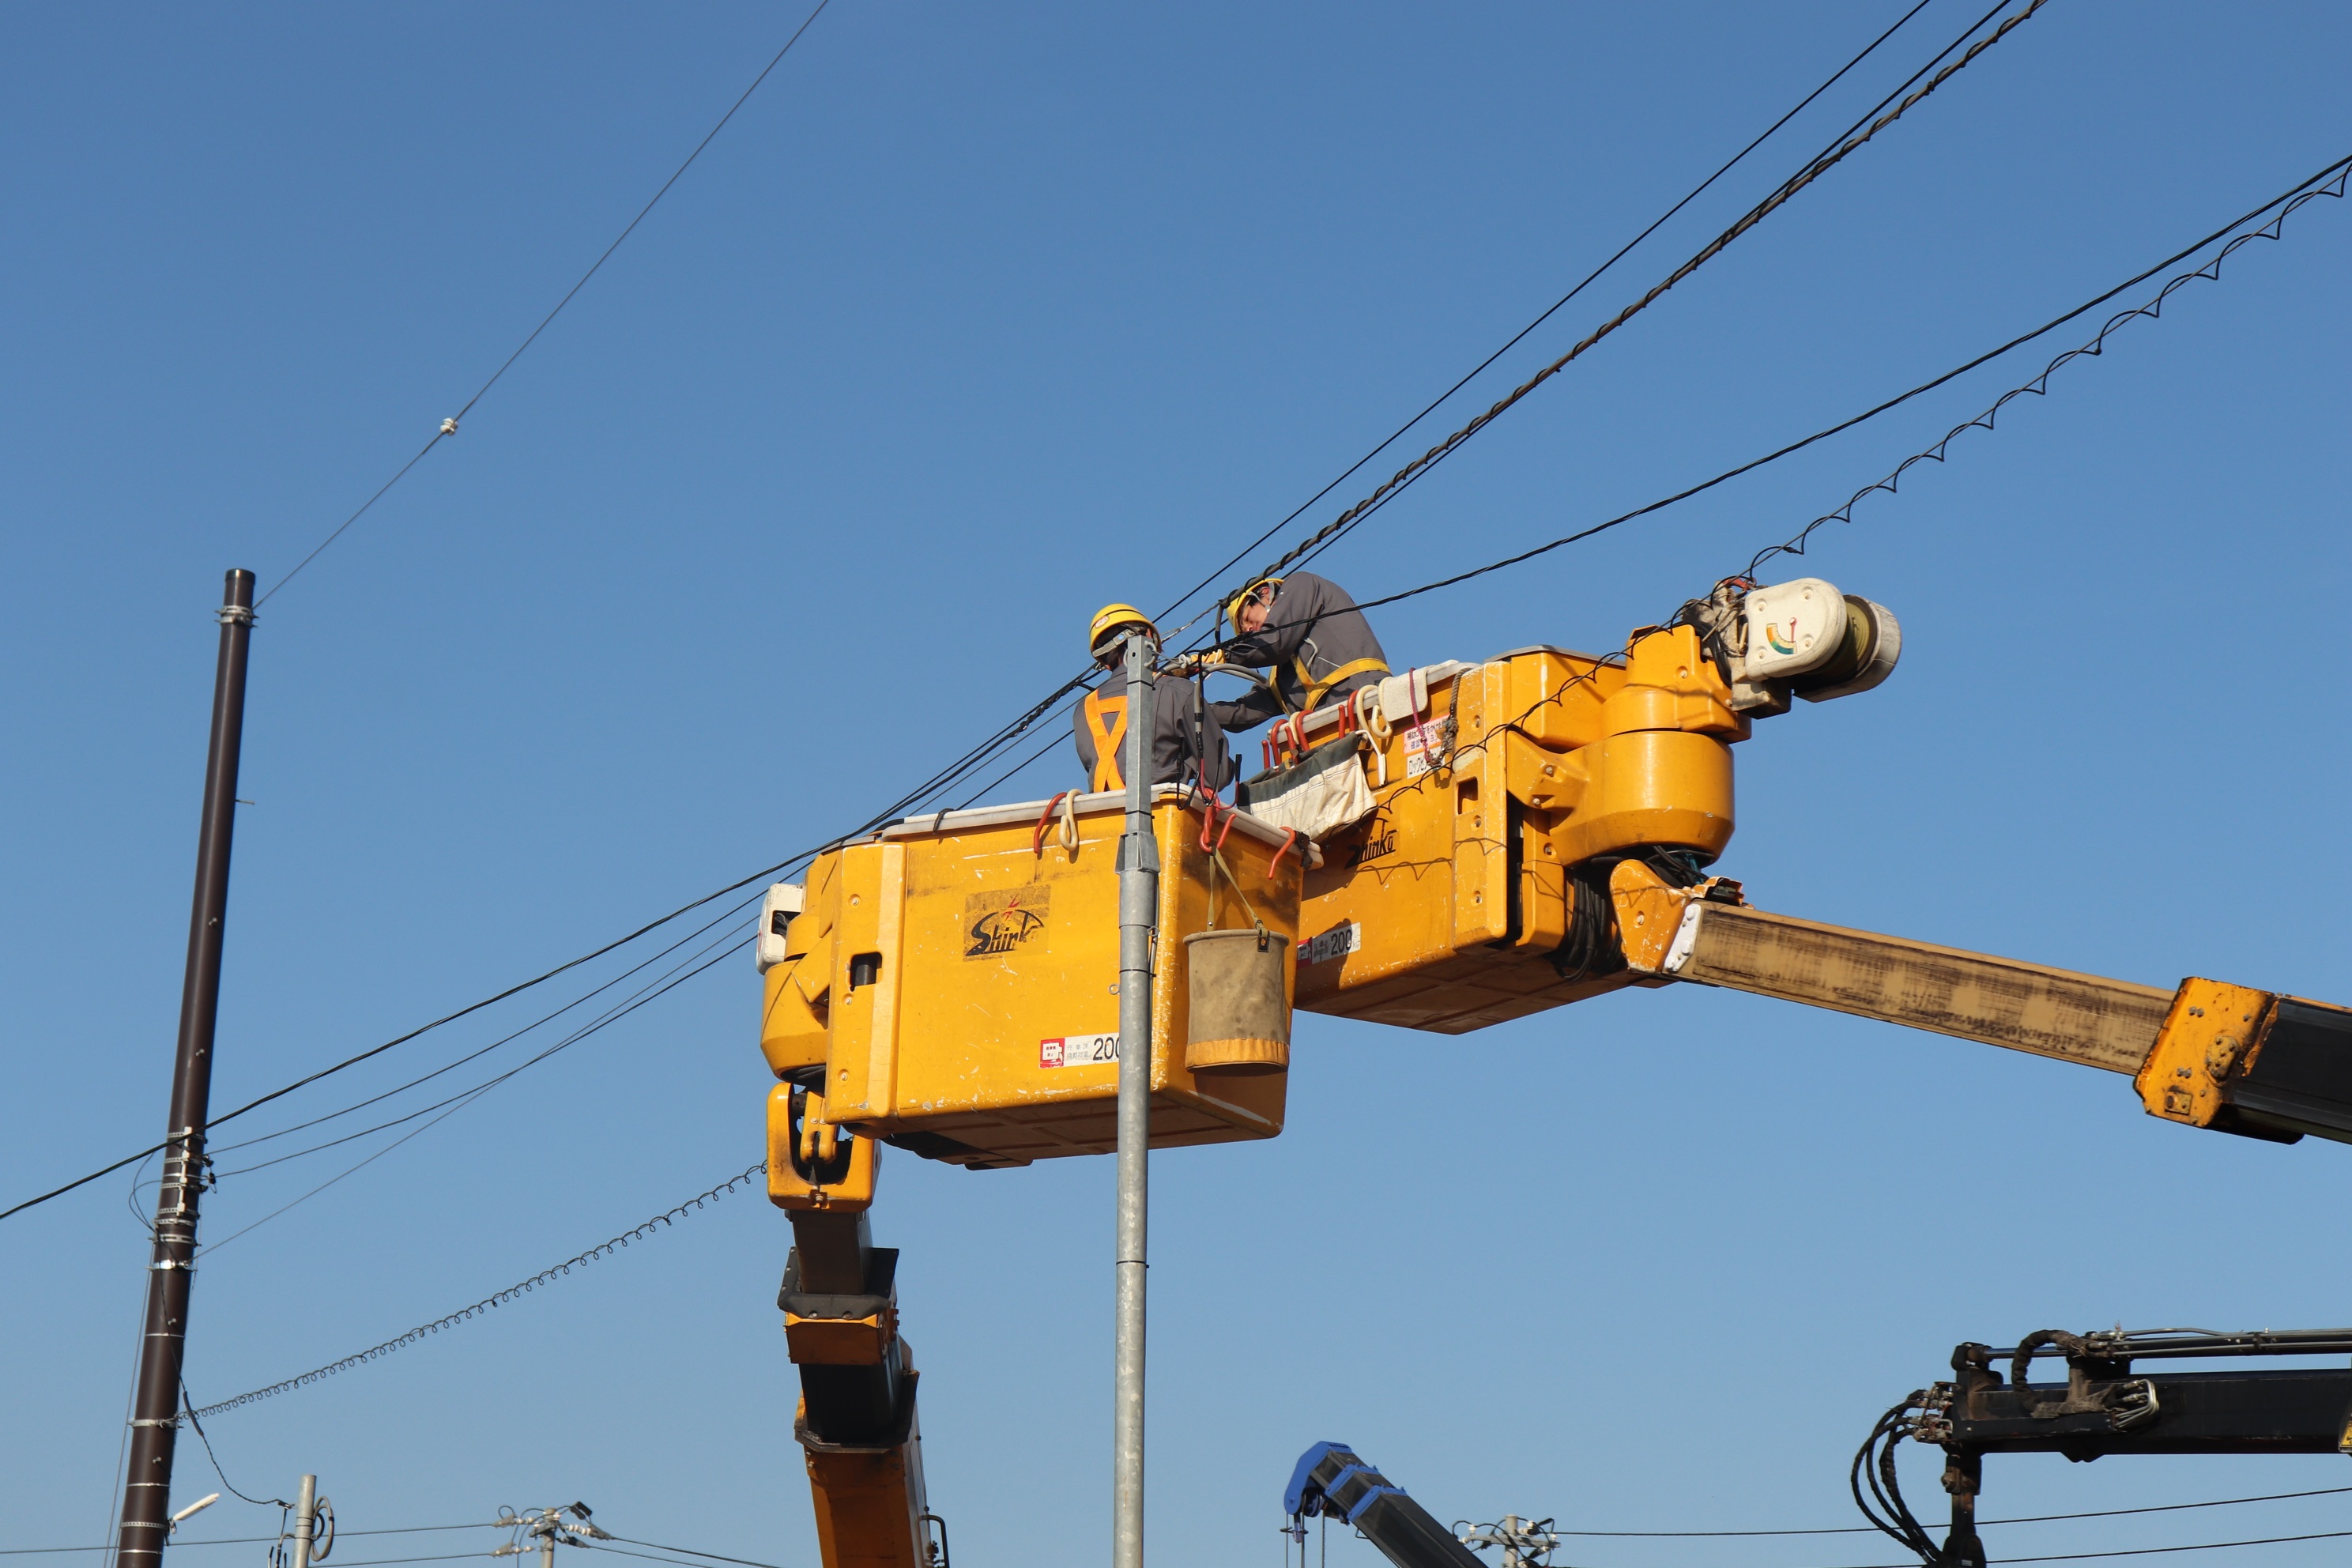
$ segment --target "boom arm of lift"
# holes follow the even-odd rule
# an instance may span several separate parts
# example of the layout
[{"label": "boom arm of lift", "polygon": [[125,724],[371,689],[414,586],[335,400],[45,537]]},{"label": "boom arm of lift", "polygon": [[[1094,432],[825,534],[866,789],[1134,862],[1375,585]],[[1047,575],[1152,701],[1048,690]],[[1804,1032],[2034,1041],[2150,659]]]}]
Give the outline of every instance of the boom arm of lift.
[{"label": "boom arm of lift", "polygon": [[1735,989],[1961,1037],[2132,1076],[2146,1110],[2167,1121],[2275,1142],[2294,1142],[2305,1134],[2352,1142],[2352,1010],[2192,976],[2173,991],[1778,915],[1746,906],[1739,884],[1716,878],[1691,888],[1671,888],[1647,864],[1626,860],[1612,873],[1611,889],[1625,962],[1636,973]]},{"label": "boom arm of lift", "polygon": [[928,1509],[916,1413],[917,1373],[898,1328],[895,1279],[898,1250],[872,1246],[869,1223],[878,1152],[873,1141],[840,1133],[823,1118],[823,1099],[798,1086],[780,1085],[772,1093],[770,1119],[770,1195],[789,1215],[794,1237],[779,1296],[791,1361],[798,1367],[803,1390],[793,1433],[805,1453],[824,1568],[949,1568],[944,1524]]}]

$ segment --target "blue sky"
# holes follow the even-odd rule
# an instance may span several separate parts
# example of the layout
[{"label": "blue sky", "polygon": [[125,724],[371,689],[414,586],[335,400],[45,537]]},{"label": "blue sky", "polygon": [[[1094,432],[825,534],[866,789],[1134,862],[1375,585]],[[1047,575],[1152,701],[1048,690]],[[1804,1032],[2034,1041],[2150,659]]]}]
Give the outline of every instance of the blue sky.
[{"label": "blue sky", "polygon": [[[1893,4],[923,9],[840,1],[462,430],[268,607],[257,632],[215,1104],[226,1106],[497,990],[862,819],[1071,672],[1097,604],[1165,601],[1324,485],[1894,20]],[[1154,1161],[1150,1533],[1156,1557],[1263,1562],[1292,1458],[1317,1438],[1349,1441],[1448,1520],[1518,1511],[1603,1530],[1848,1524],[1844,1465],[1879,1410],[1938,1373],[1954,1342],[2097,1325],[2320,1326],[2346,1319],[2337,1146],[2247,1143],[2152,1121],[2120,1079],[1746,996],[1683,988],[1627,994],[1456,1039],[1303,1017],[1283,1138]],[[13,10],[3,27],[0,486],[14,584],[0,980],[9,1057],[0,1195],[9,1201],[153,1141],[163,1115],[221,571],[278,578],[453,412],[595,257],[801,19],[782,9],[530,6]],[[1904,668],[1878,692],[1765,723],[1739,755],[1741,829],[1723,864],[1765,908],[2163,984],[2195,973],[2347,1002],[2342,636],[2349,212],[2324,200],[1908,481],[1821,536],[1808,566],[1904,617]],[[1322,568],[1370,597],[1637,506],[1865,406],[2078,303],[2347,153],[2342,8],[2059,1],[1357,532]],[[231,1480],[266,1496],[316,1470],[352,1529],[458,1522],[583,1497],[621,1534],[795,1566],[815,1561],[773,1297],[788,1232],[761,1198],[739,1194],[606,1262],[388,1360],[207,1424]],[[735,960],[564,1052],[229,1247],[198,1273],[188,1382],[204,1403],[333,1360],[530,1275],[739,1172],[761,1154],[755,975]],[[1097,1562],[1108,1533],[1110,1163],[976,1174],[893,1156],[877,1212],[919,1366],[932,1498],[970,1563]],[[1381,615],[1395,660],[1616,643],[2031,375],[2046,354],[2005,360],[1865,427],[1605,538]],[[103,1540],[143,1275],[144,1237],[118,1177],[0,1226],[0,1456],[10,1547]],[[1979,10],[1937,0],[1874,60],[1465,394],[1464,418],[1668,271]],[[1987,1513],[2044,1512],[2344,1484],[2333,1460],[1994,1461]],[[2341,1498],[2011,1533],[1996,1556],[2352,1528]],[[1589,1546],[1577,1563],[1784,1568],[1890,1561],[1891,1543],[1839,1539]],[[292,1101],[265,1132],[435,1068],[537,1016],[510,1004]],[[222,1238],[376,1149],[382,1137],[224,1183],[205,1221]],[[225,1503],[191,1535],[268,1534],[276,1513]],[[1060,748],[999,794],[1034,799],[1076,780]],[[216,1489],[200,1449],[183,1443],[180,1496]],[[2335,1561],[2320,1542],[2263,1550],[2264,1564]]]}]

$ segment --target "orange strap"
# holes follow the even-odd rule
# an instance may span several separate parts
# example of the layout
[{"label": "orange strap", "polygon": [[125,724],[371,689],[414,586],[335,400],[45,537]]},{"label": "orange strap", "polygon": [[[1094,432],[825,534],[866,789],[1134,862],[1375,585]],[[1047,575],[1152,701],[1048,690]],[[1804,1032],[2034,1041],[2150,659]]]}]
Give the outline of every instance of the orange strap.
[{"label": "orange strap", "polygon": [[1116,791],[1125,788],[1118,760],[1119,749],[1128,731],[1129,699],[1125,694],[1108,699],[1098,692],[1090,692],[1084,700],[1082,710],[1097,752],[1088,788],[1095,792]]},{"label": "orange strap", "polygon": [[[1238,808],[1223,806],[1218,796],[1209,795],[1203,805],[1204,814],[1200,846],[1202,850],[1213,856],[1221,851],[1225,838],[1229,836],[1238,813]],[[1224,828],[1211,838],[1221,809],[1224,816]]]}]

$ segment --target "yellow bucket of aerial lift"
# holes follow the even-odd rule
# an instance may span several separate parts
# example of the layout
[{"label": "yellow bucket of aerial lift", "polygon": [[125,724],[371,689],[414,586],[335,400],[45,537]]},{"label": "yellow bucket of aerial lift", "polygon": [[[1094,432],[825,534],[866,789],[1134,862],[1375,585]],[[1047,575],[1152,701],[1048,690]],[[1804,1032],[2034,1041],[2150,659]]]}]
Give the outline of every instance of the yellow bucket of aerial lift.
[{"label": "yellow bucket of aerial lift", "polygon": [[[817,858],[779,960],[766,973],[761,1047],[776,1077],[822,1091],[828,1122],[934,1158],[981,1167],[1115,1150],[1119,1014],[1118,841],[1124,829],[1123,794],[1108,792],[912,818]],[[1152,1147],[1274,1137],[1283,1126],[1287,1075],[1269,1058],[1246,1073],[1190,1062],[1192,934],[1249,920],[1269,931],[1273,985],[1260,973],[1251,1037],[1286,1043],[1299,896],[1309,844],[1243,816],[1219,811],[1214,848],[1203,847],[1202,812],[1168,785],[1154,791],[1151,817],[1160,861],[1150,1070]]]},{"label": "yellow bucket of aerial lift", "polygon": [[1462,1033],[1635,984],[1660,984],[1624,969],[1612,928],[1606,877],[1617,858],[1667,850],[1701,864],[1721,853],[1734,831],[1732,744],[1748,737],[1751,724],[1694,628],[1680,626],[1637,633],[1623,655],[1601,658],[1549,647],[1520,648],[1477,665],[1453,663],[1407,671],[1359,700],[1299,721],[1299,738],[1310,748],[1360,731],[1369,742],[1375,810],[1323,844],[1325,862],[1307,879],[1295,997],[1302,1009],[1448,1033]]}]

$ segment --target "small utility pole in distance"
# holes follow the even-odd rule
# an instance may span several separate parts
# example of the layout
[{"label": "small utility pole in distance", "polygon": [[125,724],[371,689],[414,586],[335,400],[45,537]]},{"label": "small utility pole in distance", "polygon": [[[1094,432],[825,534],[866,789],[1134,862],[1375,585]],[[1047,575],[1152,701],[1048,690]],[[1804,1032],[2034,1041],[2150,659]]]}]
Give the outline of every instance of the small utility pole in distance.
[{"label": "small utility pole in distance", "polygon": [[[515,1527],[524,1538],[536,1542],[541,1557],[541,1568],[552,1568],[556,1544],[579,1545],[589,1540],[608,1540],[612,1537],[591,1522],[592,1511],[583,1501],[533,1510],[516,1515],[504,1515],[499,1521]],[[519,1539],[492,1551],[492,1557],[517,1556],[532,1550],[525,1540]],[[566,1521],[566,1514],[573,1516],[577,1522]]]},{"label": "small utility pole in distance", "polygon": [[168,1517],[200,1192],[204,1183],[204,1155],[241,742],[255,576],[240,568],[226,574],[201,822],[191,931],[163,1159],[154,1224],[150,1283],[115,1568],[159,1568],[170,1524]]},{"label": "small utility pole in distance", "polygon": [[293,1522],[291,1568],[308,1568],[326,1559],[331,1550],[333,1540],[333,1513],[331,1502],[317,1495],[317,1475],[308,1473],[300,1478]]}]

